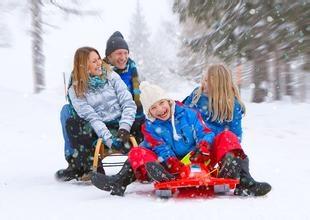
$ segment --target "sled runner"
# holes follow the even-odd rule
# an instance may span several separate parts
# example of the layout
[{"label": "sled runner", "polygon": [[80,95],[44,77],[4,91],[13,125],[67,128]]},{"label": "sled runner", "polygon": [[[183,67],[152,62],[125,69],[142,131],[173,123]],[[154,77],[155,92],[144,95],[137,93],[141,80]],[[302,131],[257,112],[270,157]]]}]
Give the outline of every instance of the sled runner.
[{"label": "sled runner", "polygon": [[[102,142],[102,138],[98,138],[95,150],[93,161],[93,165],[92,169],[95,171],[97,170],[98,166],[98,161],[103,159],[108,156],[125,156],[125,155],[118,152],[118,151],[107,149],[109,148],[105,148],[103,143]],[[122,166],[123,164],[123,162],[111,162],[109,163],[102,163],[103,167],[107,167]],[[130,143],[132,147],[134,147],[138,146],[138,145],[135,138],[132,136],[130,136]]]},{"label": "sled runner", "polygon": [[[155,193],[158,197],[162,198],[179,197],[177,198],[209,197],[215,194],[223,194],[235,188],[239,181],[238,179],[217,178],[217,169],[210,170],[206,164],[190,164],[190,162],[185,162],[185,164],[191,165],[191,172],[189,176],[185,178],[171,180],[163,182],[158,182],[154,183]],[[182,161],[184,164],[184,159]]]}]

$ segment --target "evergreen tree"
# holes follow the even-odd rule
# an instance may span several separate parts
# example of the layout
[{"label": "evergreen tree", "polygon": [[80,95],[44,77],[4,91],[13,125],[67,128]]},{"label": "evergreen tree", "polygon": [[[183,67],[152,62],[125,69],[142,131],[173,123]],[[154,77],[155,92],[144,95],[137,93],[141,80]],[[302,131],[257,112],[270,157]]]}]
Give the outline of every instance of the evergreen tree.
[{"label": "evergreen tree", "polygon": [[133,15],[132,14],[132,19],[130,24],[129,43],[130,51],[130,55],[134,60],[138,66],[139,75],[140,75],[142,80],[143,79],[148,75],[150,75],[151,68],[150,63],[151,58],[150,53],[150,44],[149,39],[150,35],[140,4],[139,0],[137,0],[136,9]]},{"label": "evergreen tree", "polygon": [[[234,62],[234,60],[243,58],[253,63],[252,76],[252,81],[254,85],[254,95],[252,101],[257,102],[264,101],[268,87],[273,94],[274,99],[278,100],[281,99],[281,82],[282,78],[280,74],[284,71],[280,68],[285,63],[289,63],[297,59],[302,55],[309,56],[309,32],[307,23],[303,19],[309,17],[309,3],[306,1],[294,1],[290,0],[284,1],[269,0],[255,1],[224,1],[187,0],[183,1],[179,0],[175,0],[174,5],[174,11],[180,14],[180,22],[184,23],[189,18],[193,18],[196,22],[204,25],[204,34],[201,34],[194,38],[188,40],[188,44],[193,52],[202,54],[206,57],[213,56],[219,57],[227,62]],[[272,58],[274,61],[273,75],[268,71],[269,67],[267,61]],[[291,80],[289,68],[285,73],[287,75],[286,80]],[[275,89],[271,89],[268,85],[271,81]],[[198,33],[202,33],[201,29]]]}]

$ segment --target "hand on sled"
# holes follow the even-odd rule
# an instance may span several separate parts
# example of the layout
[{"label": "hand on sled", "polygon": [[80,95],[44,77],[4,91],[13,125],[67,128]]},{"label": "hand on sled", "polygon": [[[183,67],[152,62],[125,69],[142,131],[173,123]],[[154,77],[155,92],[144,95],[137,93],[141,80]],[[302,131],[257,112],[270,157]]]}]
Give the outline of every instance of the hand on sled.
[{"label": "hand on sled", "polygon": [[203,163],[207,162],[210,158],[210,152],[208,148],[209,146],[208,142],[204,141],[201,141],[196,148],[196,149],[191,152],[190,161],[193,163]]},{"label": "hand on sled", "polygon": [[174,175],[178,178],[185,178],[189,176],[190,172],[190,168],[189,166],[184,164],[175,157],[170,157],[166,162],[167,167],[169,172]]},{"label": "hand on sled", "polygon": [[122,128],[121,127],[118,131],[117,135],[117,139],[119,139],[124,143],[125,143],[129,142],[130,132]]}]

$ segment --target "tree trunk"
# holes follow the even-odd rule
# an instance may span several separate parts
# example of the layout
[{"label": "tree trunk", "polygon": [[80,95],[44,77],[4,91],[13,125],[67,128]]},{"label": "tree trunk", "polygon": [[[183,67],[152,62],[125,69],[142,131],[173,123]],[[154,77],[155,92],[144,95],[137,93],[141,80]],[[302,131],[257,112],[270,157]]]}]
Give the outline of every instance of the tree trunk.
[{"label": "tree trunk", "polygon": [[281,84],[280,80],[281,68],[281,63],[279,55],[279,51],[276,50],[278,49],[274,49],[275,53],[274,51],[275,58],[274,65],[274,77],[273,81],[274,91],[274,97],[273,95],[275,101],[281,100]]},{"label": "tree trunk", "polygon": [[292,74],[290,68],[290,64],[286,62],[284,62],[283,65],[283,72],[285,76],[285,95],[289,96],[293,96],[294,94],[293,83],[292,78]]},{"label": "tree trunk", "polygon": [[307,87],[306,86],[306,74],[304,72],[300,72],[299,77],[299,98],[300,102],[305,102],[306,100]]},{"label": "tree trunk", "polygon": [[45,58],[43,53],[42,22],[41,12],[42,4],[41,0],[31,0],[31,4],[30,6],[32,17],[31,35],[32,39],[32,54],[33,68],[34,88],[34,92],[37,93],[41,92],[45,87],[45,83],[44,64]]},{"label": "tree trunk", "polygon": [[255,87],[254,86],[254,91],[252,99],[252,102],[256,103],[260,103],[264,101],[265,101],[265,97],[267,96],[267,89],[263,84],[268,82],[267,71],[267,66],[265,60],[267,60],[267,58],[257,54],[257,56],[254,56],[254,65],[252,77],[252,82],[254,83]]}]

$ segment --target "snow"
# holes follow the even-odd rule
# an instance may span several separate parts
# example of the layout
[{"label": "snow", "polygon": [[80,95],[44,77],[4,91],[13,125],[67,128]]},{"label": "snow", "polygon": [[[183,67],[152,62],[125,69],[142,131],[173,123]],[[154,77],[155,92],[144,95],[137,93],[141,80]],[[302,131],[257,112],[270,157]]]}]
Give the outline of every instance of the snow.
[{"label": "snow", "polygon": [[[75,38],[73,34],[78,22],[84,28],[86,21],[72,19],[69,24],[64,24],[56,30],[48,30],[45,46],[46,58],[47,89],[39,95],[32,94],[30,41],[27,34],[14,34],[13,47],[8,49],[0,49],[1,68],[0,95],[2,104],[0,110],[0,207],[1,219],[8,220],[29,219],[34,220],[48,219],[55,220],[84,219],[196,219],[310,219],[310,214],[307,209],[309,203],[310,169],[309,162],[310,150],[309,139],[310,123],[309,104],[299,104],[287,102],[280,102],[256,104],[246,102],[247,112],[243,124],[244,132],[242,144],[250,159],[250,170],[255,179],[269,182],[273,188],[269,195],[259,198],[242,198],[231,196],[221,196],[205,199],[176,199],[162,200],[155,197],[152,184],[134,183],[128,187],[124,197],[111,196],[108,192],[99,190],[88,183],[72,181],[64,183],[58,182],[54,179],[54,173],[59,169],[66,167],[63,150],[63,142],[59,117],[60,109],[65,102],[62,81],[62,71],[69,72],[71,69],[73,53],[76,48],[85,44],[99,48],[102,55],[107,37],[114,31],[112,27],[103,28],[99,21],[88,20],[89,28]],[[166,87],[170,95],[176,99],[182,100],[196,85],[181,78],[169,76],[174,86]],[[11,27],[18,29],[27,22],[19,18],[8,21]],[[111,174],[117,173],[117,167],[106,171]],[[92,31],[101,38],[87,35]],[[26,31],[24,27],[18,31]]]},{"label": "snow", "polygon": [[[29,94],[0,87],[0,92],[3,103],[0,116],[1,145],[0,150],[0,207],[1,219],[65,219],[69,217],[73,219],[98,218],[133,219],[158,219],[162,218],[177,219],[200,219],[204,217],[214,219],[309,219],[310,215],[306,209],[309,199],[310,169],[308,163],[308,158],[310,154],[308,134],[310,130],[309,104],[270,103],[258,104],[247,103],[247,114],[244,120],[244,131],[243,146],[250,158],[250,166],[252,174],[257,180],[268,181],[273,187],[272,191],[266,196],[259,198],[241,198],[230,196],[221,196],[210,199],[175,199],[163,200],[156,198],[153,192],[152,184],[135,183],[129,186],[124,197],[111,196],[108,192],[99,190],[88,183],[74,181],[66,183],[57,182],[54,178],[55,171],[66,166],[63,154],[63,143],[59,118],[59,111],[64,102],[63,96],[52,90],[48,90],[38,95]],[[106,171],[111,174],[117,173],[117,167]],[[192,88],[183,87],[184,91]]]}]

